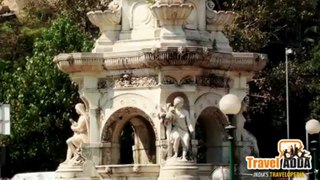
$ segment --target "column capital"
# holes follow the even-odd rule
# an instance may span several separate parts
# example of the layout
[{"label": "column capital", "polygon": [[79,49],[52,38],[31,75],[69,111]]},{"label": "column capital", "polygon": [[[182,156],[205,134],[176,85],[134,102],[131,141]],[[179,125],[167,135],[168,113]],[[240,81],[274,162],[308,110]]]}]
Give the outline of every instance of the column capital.
[{"label": "column capital", "polygon": [[228,76],[230,79],[231,80],[229,84],[230,88],[235,89],[248,89],[248,82],[252,80],[253,74],[252,72],[228,72]]}]

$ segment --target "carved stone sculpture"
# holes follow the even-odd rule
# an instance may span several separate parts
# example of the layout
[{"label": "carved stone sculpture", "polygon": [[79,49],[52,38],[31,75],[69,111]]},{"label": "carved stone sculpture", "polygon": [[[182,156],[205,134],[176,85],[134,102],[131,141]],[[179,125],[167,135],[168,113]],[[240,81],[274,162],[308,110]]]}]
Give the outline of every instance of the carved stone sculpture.
[{"label": "carved stone sculpture", "polygon": [[211,31],[211,39],[216,50],[221,51],[232,52],[232,48],[229,44],[229,41],[225,36],[222,31],[223,31],[225,26],[230,25],[232,24],[236,17],[236,13],[229,11],[218,11],[214,10],[215,5],[213,1],[207,1],[206,4],[206,12],[207,30]]},{"label": "carved stone sculpture", "polygon": [[193,10],[193,5],[189,3],[184,3],[184,0],[157,0],[155,4],[153,4],[150,8],[153,14],[159,22],[161,27],[160,34],[160,40],[162,45],[170,46],[175,45],[185,45],[186,43],[186,37],[182,27],[183,24]]},{"label": "carved stone sculpture", "polygon": [[82,146],[84,143],[88,143],[88,139],[89,123],[89,118],[86,111],[85,112],[85,107],[83,103],[77,103],[75,107],[76,111],[79,115],[79,117],[78,121],[73,121],[75,120],[70,119],[71,124],[71,128],[74,133],[75,134],[66,141],[66,142],[68,146],[67,154],[65,162],[63,164],[73,165],[78,164],[81,160],[82,162],[83,158],[81,155]]},{"label": "carved stone sculpture", "polygon": [[101,35],[95,44],[95,48],[94,48],[93,52],[107,52],[112,51],[112,46],[115,41],[118,40],[119,36],[119,32],[121,28],[120,24],[122,15],[121,6],[119,0],[114,0],[108,3],[108,9],[104,11],[98,10],[100,11],[91,11],[87,13],[87,15],[91,23],[100,28]]},{"label": "carved stone sculpture", "polygon": [[187,153],[190,149],[191,145],[190,144],[191,133],[195,132],[194,131],[194,128],[190,122],[189,113],[186,109],[183,108],[184,100],[182,97],[176,97],[174,100],[173,105],[169,104],[168,103],[166,113],[161,114],[160,116],[163,124],[166,128],[166,137],[168,145],[167,154],[167,158],[174,157],[172,158],[177,158],[178,156],[179,151],[179,147],[182,146],[182,160],[188,161],[187,160]]}]

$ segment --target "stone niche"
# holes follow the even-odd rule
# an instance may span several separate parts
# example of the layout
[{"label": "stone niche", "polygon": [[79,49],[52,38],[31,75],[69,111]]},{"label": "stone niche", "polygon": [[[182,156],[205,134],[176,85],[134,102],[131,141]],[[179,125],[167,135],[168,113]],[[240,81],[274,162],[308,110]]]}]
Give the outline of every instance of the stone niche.
[{"label": "stone niche", "polygon": [[[239,53],[233,51],[223,33],[224,26],[232,23],[236,15],[234,12],[215,11],[213,1],[201,0],[156,0],[150,3],[143,0],[113,0],[106,11],[94,11],[88,12],[88,17],[92,23],[100,28],[101,35],[97,40],[94,49],[90,52],[66,53],[57,55],[54,60],[59,69],[70,76],[71,80],[78,85],[80,95],[84,102],[89,119],[88,133],[89,143],[82,144],[83,163],[66,166],[61,164],[57,170],[57,179],[78,179],[82,178],[93,179],[167,179],[167,175],[180,168],[178,175],[170,178],[176,180],[186,177],[194,180],[206,179],[215,168],[228,165],[228,150],[226,134],[224,127],[228,124],[228,120],[218,107],[218,103],[222,96],[229,93],[237,94],[243,101],[248,92],[248,83],[256,71],[260,70],[266,65],[267,55],[247,52]],[[189,138],[187,152],[187,161],[178,163],[170,158],[170,144],[167,128],[161,118],[164,111],[167,115],[177,96],[184,101],[183,108],[188,117]],[[253,154],[244,149],[252,149],[257,151],[255,138],[243,129],[244,118],[240,112],[237,116],[236,145],[237,169],[244,173],[244,154]],[[183,156],[184,146],[180,145],[177,156]]]}]

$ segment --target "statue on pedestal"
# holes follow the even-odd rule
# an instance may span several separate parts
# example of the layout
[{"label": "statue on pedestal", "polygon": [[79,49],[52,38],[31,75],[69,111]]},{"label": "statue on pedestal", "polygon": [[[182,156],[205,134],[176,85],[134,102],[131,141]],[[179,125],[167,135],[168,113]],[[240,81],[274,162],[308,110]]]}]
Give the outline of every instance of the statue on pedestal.
[{"label": "statue on pedestal", "polygon": [[64,164],[68,164],[73,165],[79,163],[80,160],[81,162],[81,152],[82,144],[87,143],[88,143],[89,139],[88,137],[89,125],[89,117],[86,111],[85,112],[85,107],[83,103],[80,103],[76,104],[75,109],[76,111],[79,115],[78,121],[73,121],[75,120],[70,119],[71,124],[71,128],[74,133],[75,134],[66,141],[68,147],[66,159],[63,163]]},{"label": "statue on pedestal", "polygon": [[176,158],[178,157],[179,149],[180,146],[182,146],[182,160],[188,161],[187,160],[187,153],[190,149],[190,141],[191,135],[194,131],[194,129],[191,123],[190,124],[189,112],[185,109],[183,107],[184,103],[184,99],[181,97],[176,97],[174,100],[173,105],[168,103],[166,112],[161,115],[160,117],[164,126],[166,127],[166,136],[168,148],[167,151],[167,159],[171,157]]}]

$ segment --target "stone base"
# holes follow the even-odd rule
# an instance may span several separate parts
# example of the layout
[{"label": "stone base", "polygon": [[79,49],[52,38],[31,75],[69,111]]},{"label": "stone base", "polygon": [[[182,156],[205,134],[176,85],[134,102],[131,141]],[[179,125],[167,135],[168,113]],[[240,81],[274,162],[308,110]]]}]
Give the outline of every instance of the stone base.
[{"label": "stone base", "polygon": [[97,172],[94,163],[91,161],[87,161],[80,165],[74,165],[60,164],[58,168],[55,173],[55,179],[58,180],[99,180],[102,178],[101,177]]},{"label": "stone base", "polygon": [[198,172],[198,168],[196,164],[196,163],[189,161],[185,161],[175,158],[172,158],[168,159],[163,167],[161,167],[160,172],[158,179],[159,180],[200,180],[200,178]]},{"label": "stone base", "polygon": [[55,174],[55,179],[75,179],[79,176],[78,175],[83,173],[83,170],[81,166],[75,166],[60,164],[60,165],[56,171]]}]

